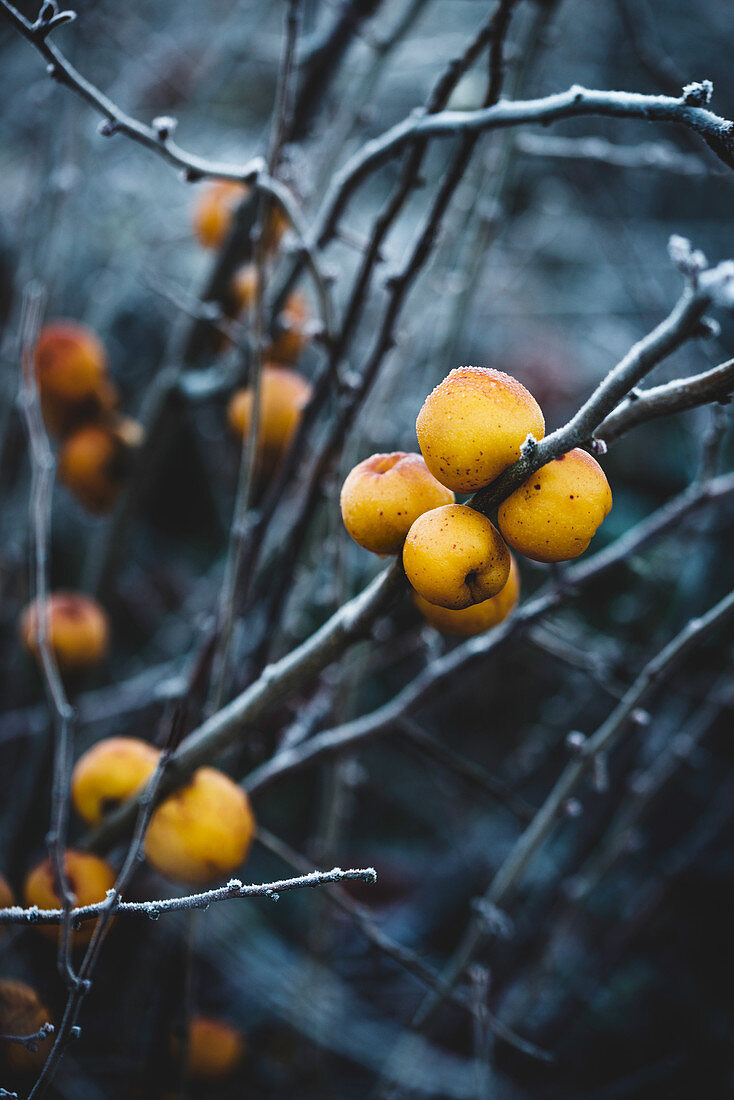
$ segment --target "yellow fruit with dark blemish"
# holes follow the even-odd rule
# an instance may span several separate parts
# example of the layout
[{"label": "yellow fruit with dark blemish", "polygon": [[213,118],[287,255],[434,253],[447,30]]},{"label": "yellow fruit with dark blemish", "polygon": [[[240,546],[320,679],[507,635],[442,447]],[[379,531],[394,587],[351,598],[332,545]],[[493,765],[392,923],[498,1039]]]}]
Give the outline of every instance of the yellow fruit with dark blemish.
[{"label": "yellow fruit with dark blemish", "polygon": [[160,755],[160,750],[140,739],[129,737],[111,737],[97,743],[79,758],[72,773],[71,792],[74,805],[81,818],[90,825],[97,825],[114,807],[130,798],[143,789],[156,768]]},{"label": "yellow fruit with dark blemish", "polygon": [[511,565],[508,580],[502,589],[493,597],[461,610],[452,610],[430,603],[417,593],[412,594],[416,606],[427,623],[435,629],[444,634],[468,637],[483,633],[498,625],[508,617],[517,605],[520,593],[520,579],[519,572],[515,559],[511,555]]},{"label": "yellow fruit with dark blemish", "polygon": [[431,603],[455,610],[463,609],[496,595],[507,582],[510,568],[510,554],[501,536],[489,519],[466,505],[449,504],[424,513],[410,527],[403,549],[403,563],[408,580],[416,592]]},{"label": "yellow fruit with dark blemish", "polygon": [[456,492],[465,493],[474,492],[488,484],[520,457],[520,448],[530,434],[537,440],[542,438],[545,430],[544,419],[539,406],[531,394],[517,379],[492,368],[462,367],[454,370],[427,396],[418,416],[416,426],[420,448],[429,469],[443,484]]},{"label": "yellow fruit with dark blemish", "polygon": [[341,492],[340,503],[343,520],[348,533],[361,546],[375,553],[388,555],[399,553],[412,524],[422,513],[454,501],[454,494],[433,477],[421,456],[413,453],[395,452],[372,455],[353,468],[345,480]]},{"label": "yellow fruit with dark blemish", "polygon": [[505,539],[513,549],[536,561],[548,563],[570,560],[583,553],[612,506],[612,494],[605,474],[595,459],[582,449],[577,448],[542,467],[517,489],[498,509],[498,522]]}]

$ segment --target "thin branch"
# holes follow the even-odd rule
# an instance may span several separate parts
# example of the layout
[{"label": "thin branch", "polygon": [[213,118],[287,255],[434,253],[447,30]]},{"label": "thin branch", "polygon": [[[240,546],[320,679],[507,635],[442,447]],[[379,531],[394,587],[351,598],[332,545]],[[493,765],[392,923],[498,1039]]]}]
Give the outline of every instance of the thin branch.
[{"label": "thin branch", "polygon": [[[38,1043],[43,1041],[54,1033],[54,1026],[50,1022],[46,1022],[34,1033],[26,1036],[4,1034],[0,1035],[0,1043],[12,1043],[20,1045],[33,1052],[37,1051]],[[60,910],[59,923],[63,920],[63,914]]]},{"label": "thin branch", "polygon": [[672,381],[653,388],[633,392],[623,404],[607,417],[595,431],[595,435],[609,444],[634,427],[649,421],[703,405],[712,402],[724,400],[734,392],[734,358],[698,375]]},{"label": "thin branch", "polygon": [[488,772],[481,765],[457,752],[423,729],[421,725],[408,715],[404,715],[397,724],[400,732],[410,744],[416,747],[426,756],[438,763],[441,768],[453,773],[465,782],[483,791],[507,809],[520,821],[529,822],[536,811],[508,785]]},{"label": "thin branch", "polygon": [[[402,589],[403,575],[398,563],[394,563],[375,578],[359,595],[339,609],[325,624],[303,643],[280,660],[265,668],[259,679],[191,734],[172,757],[170,782],[163,785],[163,793],[179,784],[199,766],[236,741],[245,726],[256,721],[270,708],[316,676],[329,664],[341,656],[347,645],[367,635],[378,617],[384,614]],[[88,840],[89,848],[103,849],[128,829],[135,817],[137,802],[131,801],[110,816]]]},{"label": "thin branch", "polygon": [[[366,940],[375,948],[409,973],[428,988],[438,991],[443,989],[439,975],[416,952],[392,939],[374,919],[367,908],[354,900],[348,893],[337,885],[326,885],[324,892],[329,900],[353,920]],[[531,1057],[544,1061],[552,1061],[552,1056],[512,1030],[494,1015],[490,1015],[488,1022],[490,1027],[502,1040]],[[280,839],[267,830],[259,829],[258,840],[264,848],[295,869],[303,869],[309,865],[309,861]],[[471,1013],[472,1008],[464,994],[459,990],[445,991],[453,1003]]]},{"label": "thin branch", "polygon": [[35,601],[35,629],[45,692],[53,714],[54,740],[51,819],[47,843],[55,889],[62,901],[65,918],[58,944],[58,968],[71,986],[76,981],[71,960],[70,911],[75,900],[66,872],[64,856],[69,816],[69,784],[73,754],[75,712],[70,703],[49,638],[48,587],[51,510],[55,463],[42,417],[34,357],[36,340],[45,302],[45,293],[39,285],[31,284],[25,289],[21,325],[21,373],[20,400],[28,435],[31,464],[31,488],[30,509],[33,547],[32,588]]},{"label": "thin branch", "polygon": [[[417,138],[448,137],[535,122],[547,123],[565,118],[593,115],[679,123],[700,136],[728,167],[734,167],[734,123],[711,112],[707,106],[713,90],[709,81],[688,84],[680,97],[612,91],[591,90],[575,84],[566,91],[533,100],[499,102],[483,109],[465,112],[444,111],[434,114],[415,113],[363,146],[334,177],[307,245],[321,248],[332,237],[349,196],[369,174]],[[174,119],[157,119],[151,127],[131,117],[82,76],[36,25],[31,23],[6,0],[0,0],[0,13],[47,59],[49,75],[80,95],[108,121],[107,133],[120,131],[177,166],[188,170],[188,178],[200,179],[209,176],[257,185],[265,167],[260,156],[239,167],[187,153],[173,141]]]},{"label": "thin branch", "polygon": [[[642,338],[608,374],[578,411],[566,424],[538,442],[529,437],[521,457],[492,483],[472,497],[471,506],[486,513],[507,497],[540,467],[594,437],[603,421],[650,370],[687,341],[702,332],[701,324],[706,310],[714,304],[730,310],[734,305],[734,261],[724,261],[715,267],[697,272],[695,278],[688,279],[685,289],[672,311],[653,331]],[[681,238],[671,238],[670,251],[676,258],[679,247],[690,258],[690,244]]]},{"label": "thin branch", "polygon": [[[353,386],[343,389],[338,412],[302,484],[296,515],[289,517],[288,531],[280,556],[283,564],[294,560],[305,536],[320,486],[334,456],[375,381],[385,357],[394,344],[393,333],[409,287],[430,254],[447,205],[463,174],[477,138],[472,137],[459,151],[447,173],[439,195],[413,245],[401,272],[390,278],[388,299],[375,348]],[[375,269],[382,258],[382,248],[389,231],[418,183],[427,148],[427,141],[414,141],[409,149],[397,185],[376,219],[346,305],[340,330],[330,344],[328,360],[318,377],[296,433],[278,475],[257,518],[251,541],[252,549],[245,564],[245,591],[254,574],[269,525],[285,489],[302,462],[306,443],[316,419],[332,391],[350,341],[362,316]],[[501,68],[502,50],[515,0],[502,0],[461,53],[451,61],[436,82],[428,98],[426,109],[431,114],[444,108],[458,81],[491,43],[494,63]],[[287,594],[282,573],[275,583],[268,616],[268,637],[274,636],[284,608]],[[283,301],[300,270],[295,264],[276,295],[276,302]],[[497,95],[499,84],[490,80],[487,94]]]},{"label": "thin branch", "polygon": [[571,138],[542,134],[521,132],[515,137],[514,146],[520,154],[549,159],[575,160],[623,169],[657,170],[690,177],[709,177],[717,173],[694,154],[683,153],[672,144],[661,142],[641,142],[633,146],[616,144],[595,135],[581,138]]},{"label": "thin branch", "polygon": [[[336,867],[328,871],[312,871],[297,877],[260,884],[243,884],[239,879],[231,879],[226,885],[191,895],[140,902],[119,902],[114,909],[115,915],[141,915],[153,920],[172,912],[207,909],[211,904],[223,901],[259,897],[277,901],[280,894],[297,890],[350,881],[356,881],[373,884],[378,880],[374,868],[343,869]],[[24,908],[17,906],[0,910],[0,925],[56,925],[63,921],[63,910],[53,909]],[[72,909],[71,916],[74,927],[97,918],[110,907],[106,901]]]},{"label": "thin branch", "polygon": [[[248,522],[254,498],[259,457],[262,378],[266,336],[264,307],[267,255],[263,233],[272,211],[269,194],[264,195],[258,205],[252,235],[255,276],[252,353],[249,383],[252,395],[252,407],[249,430],[243,435],[235,502],[226,558],[224,579],[219,598],[217,633],[212,660],[211,711],[219,710],[228,687],[232,636],[239,602],[238,597],[247,540],[252,537],[252,524]],[[283,141],[288,125],[292,91],[291,86],[299,24],[299,0],[289,0],[285,22],[286,33],[276,89],[267,162],[268,175],[273,178],[278,167]]]},{"label": "thin branch", "polygon": [[25,39],[30,42],[47,62],[47,72],[50,77],[73,91],[105,118],[100,130],[106,137],[119,132],[154,152],[173,165],[186,171],[188,180],[197,180],[209,176],[250,184],[256,183],[264,165],[263,158],[257,157],[242,165],[214,161],[186,152],[173,140],[172,133],[175,128],[175,121],[171,119],[156,119],[152,126],[143,123],[126,113],[78,71],[58,48],[51,43],[43,26],[29,22],[8,0],[0,0],[0,12]]},{"label": "thin branch", "polygon": [[710,89],[708,85],[690,84],[680,97],[587,89],[577,84],[565,91],[534,100],[503,101],[484,109],[462,112],[444,111],[434,115],[413,114],[378,137],[368,142],[335,174],[324,201],[313,232],[313,242],[321,248],[331,239],[350,196],[372,171],[386,163],[408,143],[419,137],[452,137],[471,132],[486,131],[530,123],[547,123],[577,116],[604,116],[679,123],[696,132],[728,167],[734,167],[734,123],[715,114],[700,104],[709,102]]}]

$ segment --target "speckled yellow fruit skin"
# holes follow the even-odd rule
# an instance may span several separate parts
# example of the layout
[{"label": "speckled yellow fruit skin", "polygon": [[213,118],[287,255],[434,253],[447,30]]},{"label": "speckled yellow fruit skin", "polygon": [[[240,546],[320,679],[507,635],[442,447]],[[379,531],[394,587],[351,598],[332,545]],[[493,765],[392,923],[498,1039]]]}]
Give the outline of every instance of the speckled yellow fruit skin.
[{"label": "speckled yellow fruit skin", "polygon": [[83,325],[72,321],[56,321],[44,326],[39,334],[34,353],[35,368],[44,419],[49,430],[56,434],[65,434],[74,423],[111,411],[117,401],[117,392],[107,376],[107,361],[104,348],[94,332]]},{"label": "speckled yellow fruit skin", "polygon": [[[95,600],[82,593],[61,591],[49,595],[47,603],[47,626],[49,643],[60,669],[65,672],[75,672],[95,666],[105,657],[108,648],[109,630],[107,615]],[[23,646],[39,660],[40,656],[38,641],[38,609],[35,601],[23,611],[20,626],[20,635]]]},{"label": "speckled yellow fruit skin", "polygon": [[[276,465],[289,446],[298,427],[304,407],[310,398],[312,390],[309,382],[292,369],[267,363],[263,368],[261,378],[260,413],[258,433],[259,441],[259,457],[262,466],[267,473]],[[248,387],[237,391],[231,399],[228,410],[228,420],[231,430],[242,439],[249,433],[254,402],[252,390]]]},{"label": "speckled yellow fruit skin", "polygon": [[517,605],[520,594],[520,574],[515,560],[512,555],[509,577],[503,588],[493,597],[461,610],[452,610],[432,604],[416,593],[412,595],[416,606],[428,624],[443,634],[468,637],[483,633],[498,625],[508,617]]},{"label": "speckled yellow fruit skin", "polygon": [[392,555],[400,552],[408,532],[415,520],[425,512],[454,501],[454,494],[434,478],[420,455],[406,452],[373,454],[353,468],[345,480],[341,491],[340,502],[342,517],[348,533],[362,547],[377,554]]},{"label": "speckled yellow fruit skin", "polygon": [[582,554],[612,507],[612,493],[603,470],[593,457],[581,449],[574,449],[562,457],[543,466],[516,490],[498,509],[498,522],[504,537],[511,547],[532,560],[548,563],[570,560]]},{"label": "speckled yellow fruit skin", "polygon": [[145,741],[130,737],[112,737],[99,742],[82,755],[74,767],[71,783],[72,801],[77,812],[84,821],[93,826],[99,824],[105,815],[118,804],[130,798],[144,787],[153,773],[160,757],[160,751]]},{"label": "speckled yellow fruit skin", "polygon": [[[25,982],[12,979],[1,979],[0,984],[0,1035],[34,1035],[47,1023],[52,1023],[51,1016],[34,989]],[[22,1075],[39,1072],[53,1044],[53,1035],[39,1041],[35,1052],[19,1044],[0,1041],[0,1061],[10,1072]]]},{"label": "speckled yellow fruit skin", "polygon": [[403,549],[403,563],[407,578],[415,591],[429,602],[448,609],[459,610],[495,596],[507,582],[510,568],[510,554],[499,532],[485,516],[465,505],[450,504],[435,509],[420,516],[410,528]]},{"label": "speckled yellow fruit skin", "polygon": [[474,492],[490,483],[506,468],[520,457],[520,448],[530,433],[537,441],[543,437],[545,428],[542,412],[531,394],[517,379],[494,369],[467,366],[455,369],[427,396],[417,419],[416,428],[421,451],[430,470],[442,483],[454,491],[462,493]]},{"label": "speckled yellow fruit skin", "polygon": [[202,767],[195,772],[189,783],[172,794],[154,811],[146,837],[145,850],[149,862],[165,878],[191,885],[202,885],[218,880],[236,871],[247,857],[255,832],[255,821],[246,793],[223,773],[210,767]]},{"label": "speckled yellow fruit skin", "polygon": [[[80,907],[103,901],[107,893],[114,885],[117,876],[111,866],[99,857],[89,853],[68,849],[65,854],[64,865],[71,890],[76,900],[75,905]],[[36,906],[42,909],[54,909],[62,906],[54,887],[54,878],[49,859],[45,859],[28,874],[24,884],[24,899],[27,906]],[[95,921],[85,921],[72,935],[74,947],[88,945],[93,933]],[[47,938],[56,939],[60,933],[57,925],[40,925],[33,926]]]},{"label": "speckled yellow fruit skin", "polygon": [[189,1026],[187,1049],[187,1073],[193,1080],[208,1081],[229,1077],[235,1072],[243,1057],[246,1047],[244,1038],[238,1029],[228,1022],[198,1015],[191,1018]]}]

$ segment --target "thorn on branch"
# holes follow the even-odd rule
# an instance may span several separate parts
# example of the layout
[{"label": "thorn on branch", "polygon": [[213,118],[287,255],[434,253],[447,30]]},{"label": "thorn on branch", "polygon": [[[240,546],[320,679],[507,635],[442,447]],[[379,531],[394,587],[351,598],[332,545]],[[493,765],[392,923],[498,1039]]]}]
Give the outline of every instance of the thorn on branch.
[{"label": "thorn on branch", "polygon": [[[0,1040],[21,1045],[31,1052],[37,1051],[38,1047],[38,1043],[43,1041],[54,1033],[54,1026],[49,1021],[42,1025],[40,1029],[33,1034],[20,1036],[18,1035],[4,1035],[0,1036]],[[0,1096],[4,1095],[0,1091]]]},{"label": "thorn on branch", "polygon": [[119,132],[121,128],[120,124],[116,120],[109,118],[102,120],[98,125],[97,130],[100,135],[106,137],[112,136]]},{"label": "thorn on branch", "polygon": [[696,330],[695,335],[702,339],[717,339],[721,331],[721,326],[714,318],[706,317],[702,317],[699,322]]},{"label": "thorn on branch", "polygon": [[204,178],[204,174],[199,170],[190,166],[186,166],[182,172],[182,177],[184,182],[191,183],[199,182],[200,180]]},{"label": "thorn on branch", "polygon": [[689,240],[679,235],[672,235],[669,240],[668,251],[670,258],[676,268],[695,286],[701,273],[709,266],[703,251],[693,249]]},{"label": "thorn on branch", "polygon": [[577,730],[569,732],[566,738],[566,746],[569,752],[574,756],[581,755],[584,751],[586,743],[586,738],[584,734]]},{"label": "thorn on branch", "polygon": [[511,939],[514,934],[514,923],[508,914],[493,904],[485,897],[478,897],[472,900],[472,907],[484,927],[489,934],[504,939]]},{"label": "thorn on branch", "polygon": [[709,105],[711,101],[713,93],[713,82],[707,79],[699,82],[693,82],[684,86],[683,91],[683,101],[686,105],[691,106],[700,107]]},{"label": "thorn on branch", "polygon": [[178,120],[169,116],[159,116],[154,119],[152,125],[159,140],[163,142],[169,139],[175,131],[178,124]]},{"label": "thorn on branch", "polygon": [[520,448],[520,453],[523,458],[531,456],[537,447],[538,443],[534,436],[530,432]]}]

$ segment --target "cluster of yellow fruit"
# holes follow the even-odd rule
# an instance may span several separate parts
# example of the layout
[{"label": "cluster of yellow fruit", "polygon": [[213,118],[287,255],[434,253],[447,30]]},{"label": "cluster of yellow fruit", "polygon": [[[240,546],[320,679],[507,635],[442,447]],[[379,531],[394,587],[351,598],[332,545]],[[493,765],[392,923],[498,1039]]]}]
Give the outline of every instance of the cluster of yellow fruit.
[{"label": "cluster of yellow fruit", "polygon": [[[145,855],[152,866],[164,877],[199,888],[231,874],[244,862],[255,834],[255,821],[246,794],[227,776],[213,768],[201,767],[186,785],[162,801],[153,813],[145,842]],[[158,763],[161,752],[137,738],[114,737],[96,744],[79,759],[72,774],[72,802],[80,817],[89,825],[97,825],[114,807],[139,793],[150,779]],[[240,1032],[228,1022],[195,1015],[189,1023],[187,1046],[188,1073],[192,1078],[204,1080],[227,1076],[235,1070],[244,1052],[244,1040]],[[64,870],[77,907],[103,902],[117,877],[109,862],[89,852],[67,849],[64,853]],[[26,983],[0,979],[0,1034],[34,1034],[50,1017],[38,996]],[[61,905],[50,860],[46,858],[29,871],[22,889],[24,905],[53,910]],[[0,1063],[15,1073],[37,1071],[48,1053],[49,1041],[44,1039],[35,1052],[17,1044],[0,1042]],[[73,947],[85,947],[91,939],[95,922],[87,921],[72,933]],[[5,879],[0,875],[0,909],[15,904],[14,894]],[[57,940],[59,926],[38,924],[35,928],[48,939]]]},{"label": "cluster of yellow fruit", "polygon": [[583,553],[613,504],[610,488],[601,467],[591,455],[578,448],[541,467],[500,505],[497,519],[499,531],[487,517],[469,505],[456,503],[454,493],[471,494],[490,484],[521,456],[521,448],[529,436],[541,440],[546,429],[541,409],[529,391],[513,377],[491,368],[463,367],[452,371],[427,398],[415,424],[422,455],[401,452],[374,455],[357,465],[346,478],[341,493],[341,511],[347,531],[361,546],[378,554],[402,554],[403,565],[418,607],[428,622],[443,632],[471,636],[498,624],[512,611],[519,597],[519,573],[509,547],[534,561],[549,563],[571,560]]},{"label": "cluster of yellow fruit", "polygon": [[[261,377],[258,442],[258,466],[261,477],[270,478],[290,444],[300,421],[302,410],[311,397],[311,384],[293,368],[308,344],[310,316],[307,301],[301,293],[295,292],[288,297],[278,319],[278,331],[267,348]],[[208,185],[203,189],[194,212],[194,228],[200,243],[207,248],[219,248],[229,235],[237,206],[248,196],[248,187],[234,182],[220,181]],[[255,303],[257,276],[255,265],[249,262],[235,273],[230,288],[230,304],[233,314],[246,320]],[[253,417],[254,394],[249,386],[236,391],[229,402],[228,423],[233,433],[242,441],[249,434]],[[264,230],[263,242],[268,255],[275,252],[288,226],[284,213],[273,203]]]},{"label": "cluster of yellow fruit", "polygon": [[[194,886],[204,885],[235,871],[244,862],[255,834],[255,822],[247,795],[228,776],[212,767],[199,767],[187,784],[162,801],[153,813],[146,837],[145,852],[150,864],[165,877]],[[140,793],[151,777],[160,759],[160,751],[141,739],[114,736],[93,746],[78,760],[72,775],[71,796],[79,817],[94,827],[117,805]],[[48,641],[63,674],[70,674],[90,668],[105,656],[110,631],[106,614],[94,600],[80,593],[59,591],[47,599]],[[65,855],[68,876],[79,906],[101,901],[116,878],[108,863],[91,854],[69,850]],[[49,909],[60,905],[48,859],[29,873],[24,892],[27,904]],[[24,647],[39,659],[38,608],[35,602],[22,613],[20,632]],[[74,935],[82,943],[92,925],[86,925]],[[3,900],[3,883],[0,879],[0,908]],[[45,931],[56,934],[50,925]]]},{"label": "cluster of yellow fruit", "polygon": [[109,378],[105,349],[94,333],[86,327],[73,321],[55,321],[44,326],[39,334],[34,353],[35,367],[42,412],[49,431],[60,438],[58,471],[60,479],[87,509],[96,514],[106,513],[114,506],[129,471],[134,450],[142,442],[142,429],[139,423],[118,413],[118,393]]},{"label": "cluster of yellow fruit", "polygon": [[[151,866],[166,878],[199,888],[234,873],[244,862],[255,834],[255,820],[246,794],[227,775],[209,766],[198,769],[188,783],[163,800],[152,815],[145,842],[145,854]],[[159,763],[160,751],[144,741],[130,737],[114,737],[101,741],[82,755],[73,771],[71,788],[72,802],[81,819],[90,826],[99,825],[107,813],[143,790]],[[103,859],[87,852],[69,849],[64,853],[64,864],[69,884],[79,907],[102,901],[116,880],[114,869]],[[47,909],[61,906],[48,857],[32,869],[26,878],[23,892],[26,905]],[[89,942],[94,923],[88,921],[73,933],[75,946]],[[53,939],[58,935],[55,925],[38,925],[40,931]]]}]

